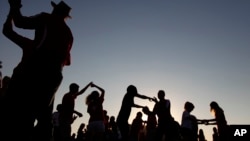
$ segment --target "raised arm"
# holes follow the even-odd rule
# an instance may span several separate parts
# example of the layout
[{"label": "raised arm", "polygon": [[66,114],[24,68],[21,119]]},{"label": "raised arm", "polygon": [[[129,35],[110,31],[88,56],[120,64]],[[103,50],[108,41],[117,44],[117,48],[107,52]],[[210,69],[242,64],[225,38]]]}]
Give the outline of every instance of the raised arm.
[{"label": "raised arm", "polygon": [[36,16],[27,17],[22,15],[20,10],[22,6],[21,4],[21,0],[9,0],[10,8],[11,12],[12,10],[14,23],[17,27],[27,29],[34,29],[42,22],[38,20],[41,19],[37,17],[39,17],[38,15]]},{"label": "raised arm", "polygon": [[77,93],[77,96],[82,94],[86,91],[89,86],[91,86],[92,82],[91,82],[88,84],[81,90]]},{"label": "raised arm", "polygon": [[105,91],[104,89],[100,87],[93,83],[92,82],[91,87],[95,87],[99,90],[101,91],[101,96],[100,97],[104,99]]},{"label": "raised arm", "polygon": [[22,36],[17,33],[13,30],[12,19],[12,12],[11,9],[3,26],[3,28],[2,33],[9,39],[16,44],[22,48],[24,48],[27,47],[25,48],[31,47],[33,42],[32,40]]}]

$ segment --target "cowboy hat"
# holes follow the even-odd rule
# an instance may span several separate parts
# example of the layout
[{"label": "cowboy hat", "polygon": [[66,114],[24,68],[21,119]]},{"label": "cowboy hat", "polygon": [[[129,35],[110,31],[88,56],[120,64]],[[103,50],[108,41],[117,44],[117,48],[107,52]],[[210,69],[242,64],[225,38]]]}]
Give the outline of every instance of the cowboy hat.
[{"label": "cowboy hat", "polygon": [[70,7],[63,1],[62,1],[57,4],[55,2],[51,1],[51,6],[52,4],[53,8],[59,10],[61,14],[63,14],[68,17],[71,18],[71,16],[69,15],[71,8],[72,7]]}]

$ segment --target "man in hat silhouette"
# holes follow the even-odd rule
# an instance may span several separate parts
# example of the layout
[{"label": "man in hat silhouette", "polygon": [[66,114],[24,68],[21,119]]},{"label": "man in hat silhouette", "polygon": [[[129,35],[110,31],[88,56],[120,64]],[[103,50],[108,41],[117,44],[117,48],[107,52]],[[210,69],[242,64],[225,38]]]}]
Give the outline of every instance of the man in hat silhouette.
[{"label": "man in hat silhouette", "polygon": [[[70,52],[73,42],[73,36],[70,29],[65,22],[65,19],[69,17],[69,13],[71,9],[66,3],[62,1],[57,4],[52,1],[51,4],[53,7],[52,13],[47,13],[43,12],[37,15],[29,17],[23,16],[20,11],[21,6],[22,8],[21,0],[9,0],[11,14],[16,27],[26,29],[35,29],[35,35],[32,47],[34,50],[30,58],[25,65],[23,69],[20,70],[23,75],[17,79],[22,79],[22,83],[14,83],[7,92],[8,97],[7,98],[4,106],[4,110],[1,124],[1,130],[0,141],[11,140],[38,140],[49,141],[52,134],[52,127],[51,118],[53,107],[55,94],[60,85],[63,78],[62,73],[63,67],[70,65]],[[22,129],[15,133],[15,136],[11,135],[11,130],[10,128],[15,126]],[[15,112],[12,111],[18,111],[22,113],[22,115],[17,117]],[[34,128],[34,123],[35,119],[38,122]],[[20,88],[22,89],[15,89]]]}]

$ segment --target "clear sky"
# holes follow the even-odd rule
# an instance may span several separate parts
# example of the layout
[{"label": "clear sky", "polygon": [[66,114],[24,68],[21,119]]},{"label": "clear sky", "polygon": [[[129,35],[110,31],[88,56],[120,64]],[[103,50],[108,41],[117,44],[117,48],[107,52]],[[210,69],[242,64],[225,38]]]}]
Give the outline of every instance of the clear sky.
[{"label": "clear sky", "polygon": [[[171,111],[174,118],[180,123],[185,101],[191,101],[195,106],[193,113],[198,119],[209,119],[213,118],[210,110],[209,103],[214,100],[224,109],[226,118],[229,124],[250,124],[250,113],[248,109],[250,105],[250,54],[250,0],[211,0],[207,1],[195,0],[181,1],[173,0],[169,1],[139,0],[65,0],[72,8],[71,14],[72,18],[66,21],[74,36],[74,44],[71,52],[72,58],[72,64],[63,70],[64,79],[56,95],[55,106],[61,102],[62,97],[68,90],[69,84],[73,82],[78,83],[82,88],[91,81],[104,88],[106,92],[104,106],[110,116],[118,114],[124,94],[128,85],[132,84],[136,86],[139,93],[152,97],[157,95],[158,90],[165,90],[166,98],[171,100]],[[0,59],[3,63],[2,74],[11,76],[13,69],[21,59],[21,49],[0,33]],[[22,0],[22,15],[31,16],[43,12],[52,12],[51,0]],[[85,98],[94,88],[90,88],[85,94],[78,97],[75,109],[83,113],[84,117],[77,119],[73,125],[73,132],[76,131],[81,122],[87,123],[89,117],[86,111]],[[0,22],[1,28],[7,16],[9,6],[7,0],[0,0]],[[211,141],[212,131],[212,126],[202,126],[200,128],[204,129],[207,139]],[[146,105],[152,110],[154,103],[146,100],[134,99],[137,104]],[[15,29],[21,34],[33,39],[34,31],[30,31]],[[130,123],[139,109],[133,109],[129,119]]]}]

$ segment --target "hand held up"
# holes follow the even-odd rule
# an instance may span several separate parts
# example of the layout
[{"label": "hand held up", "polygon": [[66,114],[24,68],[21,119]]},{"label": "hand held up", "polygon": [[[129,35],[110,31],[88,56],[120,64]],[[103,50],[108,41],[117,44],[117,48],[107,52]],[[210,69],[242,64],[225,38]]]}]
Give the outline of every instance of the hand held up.
[{"label": "hand held up", "polygon": [[21,8],[22,7],[21,0],[8,0],[10,7],[11,8]]}]

